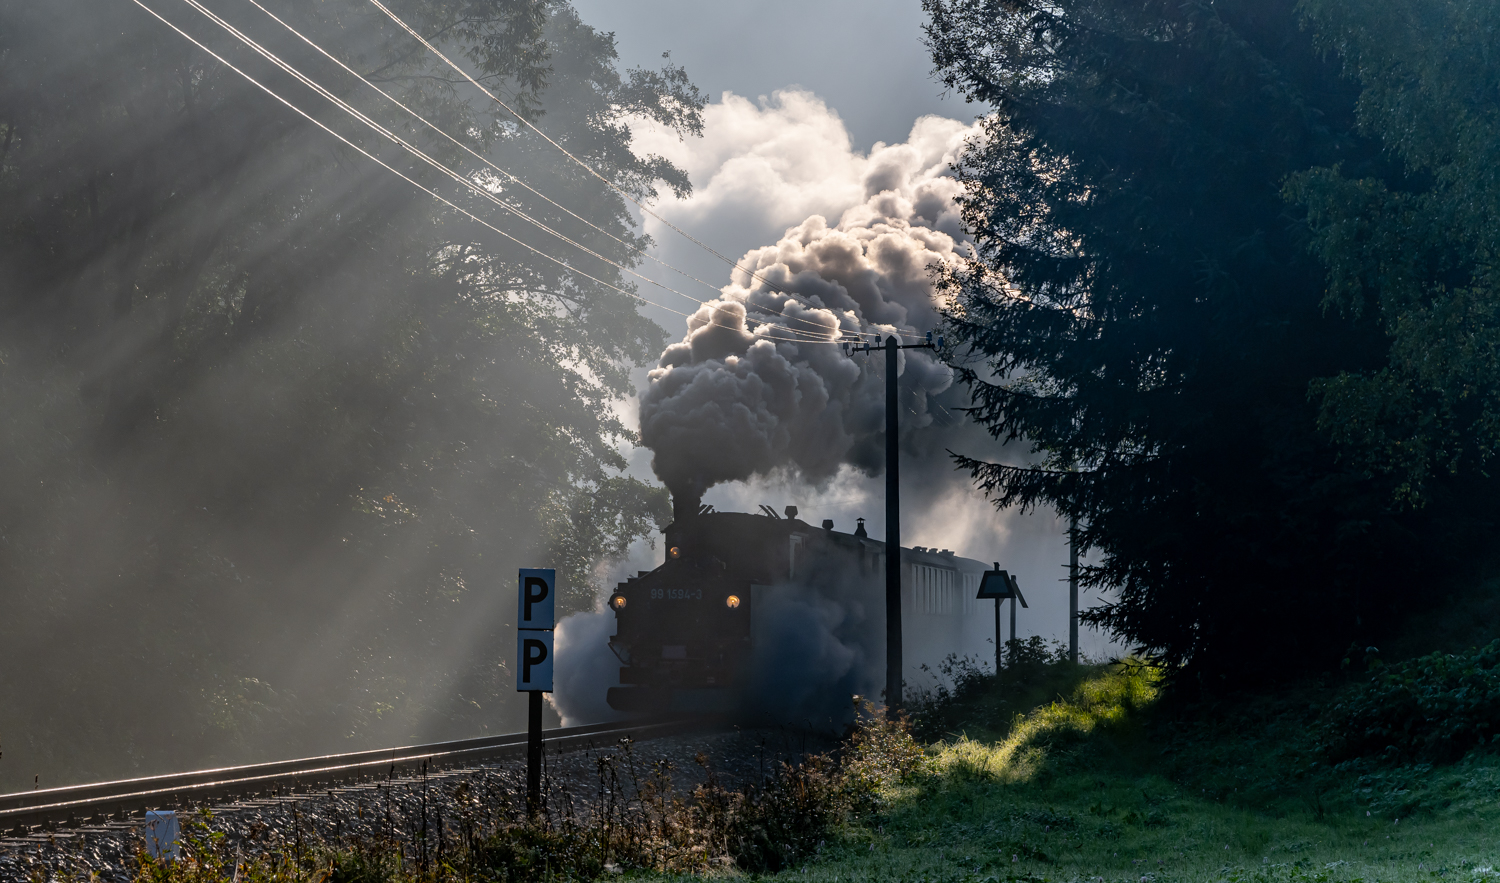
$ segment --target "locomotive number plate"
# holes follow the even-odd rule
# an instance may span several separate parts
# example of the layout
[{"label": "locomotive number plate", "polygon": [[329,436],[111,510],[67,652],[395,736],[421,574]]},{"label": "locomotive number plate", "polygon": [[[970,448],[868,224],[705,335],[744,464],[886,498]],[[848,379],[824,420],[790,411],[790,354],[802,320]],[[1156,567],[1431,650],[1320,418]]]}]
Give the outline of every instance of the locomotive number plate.
[{"label": "locomotive number plate", "polygon": [[651,594],[651,599],[680,600],[702,600],[702,589],[675,589],[653,588]]}]

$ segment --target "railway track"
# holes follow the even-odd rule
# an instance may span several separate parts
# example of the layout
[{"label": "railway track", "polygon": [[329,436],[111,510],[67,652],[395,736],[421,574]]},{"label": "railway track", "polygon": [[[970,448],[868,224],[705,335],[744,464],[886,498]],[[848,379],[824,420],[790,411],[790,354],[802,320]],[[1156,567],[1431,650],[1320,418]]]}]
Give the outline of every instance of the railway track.
[{"label": "railway track", "polygon": [[[0,795],[0,835],[20,836],[61,827],[125,821],[149,811],[218,802],[310,793],[339,785],[461,767],[482,762],[525,757],[527,734],[521,733],[213,769]],[[552,749],[578,748],[626,738],[642,740],[681,733],[704,725],[700,718],[627,725],[612,723],[545,730],[545,744]]]}]

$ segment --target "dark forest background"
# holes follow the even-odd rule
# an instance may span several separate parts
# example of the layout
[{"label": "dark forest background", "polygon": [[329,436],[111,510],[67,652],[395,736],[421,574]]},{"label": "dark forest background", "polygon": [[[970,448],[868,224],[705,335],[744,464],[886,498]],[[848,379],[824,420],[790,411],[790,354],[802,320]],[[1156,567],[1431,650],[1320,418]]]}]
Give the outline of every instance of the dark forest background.
[{"label": "dark forest background", "polygon": [[[667,510],[664,492],[622,476],[621,445],[633,437],[610,407],[630,392],[628,369],[660,353],[664,331],[640,315],[623,274],[486,205],[343,116],[178,0],[150,0],[149,7],[364,149],[515,237],[570,262],[564,268],[450,210],[282,105],[128,0],[3,0],[0,24],[0,791],[200,766],[518,729],[510,667],[515,568],[555,561],[574,608],[592,602],[596,565],[654,529]],[[239,28],[464,175],[483,175],[502,196],[615,262],[632,265],[641,247],[623,198],[477,93],[364,0],[315,3],[263,0],[263,6],[463,142],[605,232],[526,192],[391,106],[247,2],[214,5]],[[484,80],[487,87],[626,192],[647,199],[662,185],[686,191],[686,177],[662,160],[632,154],[626,120],[644,115],[694,135],[704,101],[679,69],[619,71],[612,37],[585,26],[566,3],[547,0],[391,0],[390,8]]]},{"label": "dark forest background", "polygon": [[975,259],[945,277],[957,358],[975,398],[973,415],[998,437],[1030,439],[1048,459],[1036,469],[958,458],[999,505],[1049,505],[1080,520],[1080,540],[1100,554],[1086,582],[1118,593],[1085,617],[1165,662],[1174,680],[1213,690],[1327,671],[1394,636],[1412,616],[1445,603],[1485,605],[1472,594],[1495,550],[1500,432],[1500,295],[1494,269],[1500,238],[1500,63],[1492,53],[1500,6],[1412,0],[927,0],[929,42],[943,83],[993,112],[961,163],[965,221],[978,240]]}]

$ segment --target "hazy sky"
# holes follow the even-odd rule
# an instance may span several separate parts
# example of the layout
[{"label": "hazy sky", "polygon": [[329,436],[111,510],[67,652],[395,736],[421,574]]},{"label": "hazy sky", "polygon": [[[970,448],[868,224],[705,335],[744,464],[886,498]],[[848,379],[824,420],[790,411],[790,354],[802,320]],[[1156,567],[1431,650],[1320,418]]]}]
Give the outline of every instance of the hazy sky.
[{"label": "hazy sky", "polygon": [[621,61],[627,66],[659,67],[662,52],[670,52],[673,62],[684,66],[693,82],[715,99],[725,91],[752,98],[798,85],[818,95],[844,119],[856,149],[867,150],[875,141],[904,141],[914,119],[927,113],[971,120],[975,109],[956,97],[940,98],[941,86],[931,76],[932,62],[921,42],[924,17],[918,0],[821,0],[764,0],[754,3],[706,3],[701,0],[575,0],[574,5],[589,26],[616,33]]}]

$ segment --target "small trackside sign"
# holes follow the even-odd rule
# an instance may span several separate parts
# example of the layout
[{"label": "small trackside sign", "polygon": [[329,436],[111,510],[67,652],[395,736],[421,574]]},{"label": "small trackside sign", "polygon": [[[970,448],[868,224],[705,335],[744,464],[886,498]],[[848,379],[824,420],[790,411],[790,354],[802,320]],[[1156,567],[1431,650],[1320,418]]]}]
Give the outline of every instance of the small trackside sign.
[{"label": "small trackside sign", "polygon": [[542,569],[522,568],[519,572],[517,628],[552,630],[555,624],[555,597],[556,573],[554,569]]},{"label": "small trackside sign", "polygon": [[516,691],[521,692],[553,692],[553,680],[556,573],[554,569],[521,568],[518,579],[518,633],[516,667]]},{"label": "small trackside sign", "polygon": [[553,692],[553,632],[549,630],[520,630],[518,635],[517,668],[517,692],[533,691]]}]

